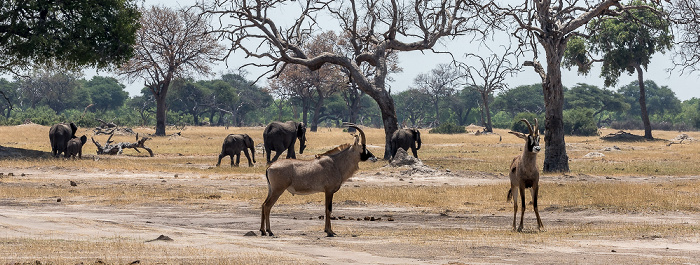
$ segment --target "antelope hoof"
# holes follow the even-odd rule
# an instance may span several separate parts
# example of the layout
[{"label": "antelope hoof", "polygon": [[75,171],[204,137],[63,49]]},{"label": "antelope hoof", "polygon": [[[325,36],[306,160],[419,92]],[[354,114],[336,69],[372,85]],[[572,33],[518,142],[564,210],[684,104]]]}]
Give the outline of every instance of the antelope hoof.
[{"label": "antelope hoof", "polygon": [[266,236],[266,232],[263,230],[259,230],[261,234],[261,236]]},{"label": "antelope hoof", "polygon": [[522,232],[523,228],[521,225],[519,228],[518,226],[517,232]]},{"label": "antelope hoof", "polygon": [[331,232],[327,232],[327,237],[334,237],[337,235],[335,233]]},{"label": "antelope hoof", "polygon": [[249,162],[249,167],[254,167],[254,165],[250,163]]},{"label": "antelope hoof", "polygon": [[268,236],[272,237],[275,235],[269,230],[267,230]]}]

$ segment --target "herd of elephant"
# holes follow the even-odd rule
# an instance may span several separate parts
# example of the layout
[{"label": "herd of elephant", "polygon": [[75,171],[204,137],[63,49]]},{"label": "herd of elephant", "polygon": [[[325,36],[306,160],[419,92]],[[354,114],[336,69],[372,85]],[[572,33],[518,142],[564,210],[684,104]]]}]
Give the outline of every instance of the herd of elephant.
[{"label": "herd of elephant", "polygon": [[[263,138],[266,155],[266,161],[269,164],[277,160],[282,153],[286,150],[287,154],[286,158],[296,159],[294,147],[298,138],[299,141],[299,152],[301,155],[306,147],[306,126],[301,122],[288,121],[286,122],[272,122],[265,129],[263,133]],[[53,125],[50,129],[49,135],[53,157],[57,157],[63,153],[66,158],[77,156],[82,158],[82,148],[88,138],[84,135],[78,138],[75,134],[78,128],[74,123],[62,123]],[[231,162],[231,166],[239,166],[240,162],[240,153],[243,152],[248,160],[248,164],[251,168],[255,162],[255,145],[253,140],[248,134],[229,134],[224,140],[221,152],[218,158],[217,166],[219,166],[222,159],[226,156],[230,156]],[[421,146],[420,132],[416,129],[399,129],[392,135],[391,142],[391,153],[393,158],[399,148],[412,151],[413,156],[417,158],[417,151]],[[275,155],[271,158],[271,151],[275,151]],[[236,157],[234,164],[234,156]]]},{"label": "herd of elephant", "polygon": [[[297,139],[299,140],[299,152],[301,155],[306,147],[306,126],[300,122],[286,121],[288,122],[273,122],[268,125],[263,132],[263,138],[266,155],[266,160],[268,164],[272,163],[278,159],[282,152],[287,151],[287,158],[296,159],[294,147]],[[223,157],[230,156],[231,160],[231,166],[239,166],[240,162],[240,152],[243,151],[248,161],[248,165],[252,167],[255,162],[255,146],[254,142],[250,136],[246,134],[231,134],[226,137],[222,146],[222,150],[218,158],[217,166],[219,166]],[[421,146],[420,132],[416,129],[400,129],[393,134],[391,140],[391,153],[393,158],[399,148],[406,150],[410,148],[415,158],[417,158],[417,151]],[[271,158],[272,151],[275,151],[275,155]],[[235,163],[233,157],[236,156]],[[250,154],[247,152],[250,148]]]}]

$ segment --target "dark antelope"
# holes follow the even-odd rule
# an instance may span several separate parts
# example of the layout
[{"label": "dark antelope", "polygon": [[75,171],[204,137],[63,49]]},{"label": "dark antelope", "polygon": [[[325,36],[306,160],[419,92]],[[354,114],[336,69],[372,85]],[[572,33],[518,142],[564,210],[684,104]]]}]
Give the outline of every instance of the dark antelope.
[{"label": "dark antelope", "polygon": [[527,125],[529,132],[527,135],[519,132],[509,132],[526,141],[525,147],[522,154],[515,157],[511,163],[509,177],[510,175],[511,187],[508,193],[507,201],[513,200],[514,207],[513,230],[516,230],[516,223],[518,207],[518,195],[519,193],[522,206],[520,223],[516,231],[521,232],[523,228],[523,222],[525,207],[525,188],[531,188],[534,211],[537,219],[538,227],[540,231],[544,228],[538,212],[538,203],[537,205],[539,173],[536,163],[537,153],[541,150],[539,143],[540,139],[538,129],[538,122],[536,118],[534,127],[525,119],[520,120]]}]

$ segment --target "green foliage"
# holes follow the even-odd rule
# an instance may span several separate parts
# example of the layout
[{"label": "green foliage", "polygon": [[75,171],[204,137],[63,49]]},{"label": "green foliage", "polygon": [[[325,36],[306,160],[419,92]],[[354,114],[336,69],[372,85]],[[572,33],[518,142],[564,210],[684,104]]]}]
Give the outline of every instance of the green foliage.
[{"label": "green foliage", "polygon": [[494,128],[506,129],[510,129],[512,127],[513,117],[511,114],[504,111],[497,111],[492,117],[492,124]]},{"label": "green foliage", "polygon": [[564,118],[564,133],[568,135],[585,136],[593,136],[598,135],[598,129],[594,117],[594,110],[589,108],[576,108],[572,109],[564,110],[563,116]]},{"label": "green foliage", "polygon": [[454,95],[446,99],[448,107],[447,109],[451,110],[455,119],[457,124],[466,126],[473,122],[477,122],[473,117],[478,115],[479,104],[480,98],[480,93],[472,89],[464,88],[455,93]]},{"label": "green foliage", "polygon": [[12,71],[30,64],[41,64],[54,63],[71,68],[83,65],[93,66],[101,68],[111,65],[118,65],[132,57],[136,33],[140,26],[138,22],[140,15],[137,10],[136,1],[128,0],[108,0],[32,1],[6,0],[0,2],[0,35],[0,71]]},{"label": "green foliage", "polygon": [[460,126],[450,122],[446,122],[439,125],[439,126],[429,130],[429,133],[446,134],[453,134],[466,133],[466,130],[464,126]]},{"label": "green foliage", "polygon": [[[591,36],[589,43],[593,52],[603,54],[603,63],[600,76],[605,78],[605,86],[614,86],[622,72],[634,73],[638,66],[646,68],[649,63],[653,54],[657,52],[663,53],[671,48],[673,39],[669,21],[656,12],[663,12],[660,8],[655,11],[645,9],[634,9],[623,13],[619,16],[612,19],[600,19],[591,21],[589,29]],[[633,0],[632,4],[648,4],[655,8],[654,4]]]},{"label": "green foliage", "polygon": [[57,115],[55,111],[47,106],[40,106],[36,108],[30,108],[23,110],[19,111],[19,110],[12,113],[11,118],[6,120],[6,125],[17,125],[22,124],[26,122],[30,122],[42,125],[50,126],[56,123],[64,122],[66,121],[64,117]]},{"label": "green foliage", "polygon": [[538,115],[534,113],[528,112],[521,112],[516,115],[512,120],[510,127],[511,132],[512,131],[524,133],[529,133],[529,129],[525,123],[520,120],[525,119],[529,121],[534,128],[535,125],[535,119],[538,119],[538,129],[542,132],[544,129],[544,120],[542,117],[538,117]]},{"label": "green foliage", "polygon": [[584,38],[577,36],[573,36],[567,43],[567,44],[562,63],[562,66],[569,70],[575,66],[577,67],[577,72],[587,75],[591,68],[592,62],[588,55],[588,51],[589,49],[586,42]]},{"label": "green foliage", "polygon": [[[646,103],[649,116],[652,121],[661,121],[668,117],[679,114],[681,111],[681,103],[672,90],[666,86],[659,87],[654,81],[648,80],[644,82],[645,85]],[[633,81],[628,84],[618,89],[618,91],[623,97],[625,102],[635,107],[631,108],[622,114],[621,119],[637,119],[641,116],[641,112],[638,101],[640,95],[639,86],[637,81]]]},{"label": "green foliage", "polygon": [[111,77],[94,76],[90,81],[83,81],[84,92],[88,93],[94,108],[98,110],[113,110],[123,106],[126,100],[129,96],[125,89],[126,86],[120,83],[115,78]]},{"label": "green foliage", "polygon": [[417,89],[408,89],[392,96],[394,100],[398,119],[400,123],[404,122],[409,126],[420,126],[425,125],[426,121],[430,119],[431,115],[432,108],[429,95]]},{"label": "green foliage", "polygon": [[491,105],[494,110],[502,110],[507,112],[514,116],[518,113],[523,112],[542,113],[545,111],[545,107],[542,84],[534,84],[530,85],[523,85],[499,93]]}]

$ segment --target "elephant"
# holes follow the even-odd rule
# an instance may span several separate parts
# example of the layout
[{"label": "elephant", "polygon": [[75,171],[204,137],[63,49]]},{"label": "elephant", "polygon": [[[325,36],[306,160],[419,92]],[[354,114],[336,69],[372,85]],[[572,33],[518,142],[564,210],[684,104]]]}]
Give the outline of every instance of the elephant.
[{"label": "elephant", "polygon": [[71,139],[76,138],[75,134],[78,128],[75,124],[71,122],[70,124],[61,123],[53,125],[50,129],[49,133],[50,143],[51,143],[52,155],[57,158],[61,153],[65,153],[67,149],[67,144]]},{"label": "elephant", "polygon": [[[280,122],[271,122],[266,128],[263,133],[263,137],[267,163],[269,164],[277,160],[283,151],[287,149],[287,154],[286,158],[290,158],[297,159],[294,150],[294,145],[297,139],[299,139],[300,146],[299,153],[301,155],[306,147],[306,126],[301,122],[288,121],[284,123]],[[270,156],[273,149],[276,153],[274,157],[271,161]]]},{"label": "elephant", "polygon": [[[229,134],[224,140],[222,147],[222,150],[218,158],[217,167],[220,165],[222,158],[226,156],[230,156],[232,168],[234,166],[238,167],[240,162],[240,152],[243,151],[245,155],[248,160],[249,167],[253,167],[253,163],[256,163],[255,158],[255,147],[254,142],[250,136],[246,134]],[[250,156],[248,152],[248,148],[252,151]],[[236,160],[234,165],[234,155],[236,156]],[[251,154],[252,156],[252,163],[251,160]]]},{"label": "elephant", "polygon": [[88,138],[84,135],[79,138],[72,138],[68,143],[66,148],[65,157],[68,158],[72,156],[74,157],[77,154],[78,158],[82,158],[82,148],[85,143],[86,143],[87,139]]},{"label": "elephant", "polygon": [[418,158],[417,154],[417,150],[421,149],[421,142],[420,133],[418,129],[412,128],[414,129],[400,129],[394,132],[391,138],[391,150],[392,160],[396,153],[399,147],[407,151],[410,147],[414,157]]}]

